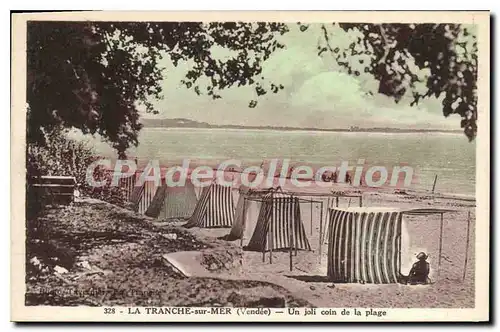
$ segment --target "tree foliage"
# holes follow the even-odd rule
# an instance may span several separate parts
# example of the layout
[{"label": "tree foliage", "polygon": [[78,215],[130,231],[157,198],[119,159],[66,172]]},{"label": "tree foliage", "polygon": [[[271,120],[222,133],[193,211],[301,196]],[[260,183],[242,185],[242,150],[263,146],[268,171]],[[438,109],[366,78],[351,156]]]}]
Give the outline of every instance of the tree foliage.
[{"label": "tree foliage", "polygon": [[[29,143],[44,143],[46,133],[60,126],[81,129],[83,133],[98,134],[111,143],[121,156],[132,145],[138,145],[137,136],[141,126],[139,122],[139,108],[143,107],[150,112],[155,112],[150,98],[162,98],[161,81],[169,75],[158,64],[166,56],[176,65],[183,61],[192,64],[181,84],[200,94],[207,94],[215,99],[220,98],[220,91],[229,87],[251,85],[258,96],[284,89],[277,81],[264,84],[261,76],[263,63],[277,50],[285,47],[277,40],[280,35],[287,33],[289,25],[278,23],[210,22],[59,22],[33,21],[28,23],[27,64],[27,101],[28,105],[27,136]],[[346,71],[353,75],[361,74],[353,66],[353,61],[366,64],[364,71],[374,76],[380,83],[378,92],[393,97],[397,101],[410,94],[413,104],[432,96],[443,97],[443,115],[458,114],[462,117],[461,125],[470,140],[476,135],[477,103],[476,87],[477,73],[477,45],[475,39],[465,27],[451,24],[339,24],[346,31],[356,31],[360,37],[346,49],[339,48],[329,36],[330,25],[325,24],[323,45],[318,46],[319,55],[330,53]],[[213,46],[228,49],[228,56],[221,59],[212,56]],[[199,83],[201,77],[209,79],[208,87]],[[417,70],[431,70],[423,79]],[[415,88],[420,83],[425,85],[424,92]],[[308,26],[299,23],[301,31],[306,31]],[[471,45],[464,41],[465,36],[474,41]],[[255,107],[257,101],[251,101],[249,107]]]},{"label": "tree foliage", "polygon": [[[323,43],[317,47],[320,55],[327,51],[332,54],[339,65],[346,69],[349,74],[359,76],[360,72],[352,67],[354,63],[364,64],[363,71],[373,75],[379,82],[378,93],[393,97],[397,103],[404,97],[408,97],[413,105],[426,98],[433,97],[441,97],[444,117],[455,113],[461,116],[461,125],[467,137],[471,140],[476,136],[477,130],[477,42],[476,37],[468,28],[458,24],[350,24],[343,23],[338,25],[345,31],[358,33],[357,41],[350,44],[348,49],[340,49],[329,36],[330,25],[322,25]],[[308,26],[301,25],[304,32]],[[427,74],[421,73],[427,68]]]},{"label": "tree foliage", "polygon": [[[262,64],[276,49],[284,47],[274,38],[287,31],[286,25],[274,23],[236,23],[230,22],[212,23],[190,22],[58,22],[34,21],[28,23],[27,56],[27,96],[28,108],[27,137],[29,142],[44,143],[45,133],[60,125],[69,128],[79,128],[84,133],[100,134],[122,155],[131,144],[137,145],[137,135],[140,129],[138,106],[143,105],[147,111],[155,112],[149,98],[161,98],[161,82],[166,74],[158,63],[166,54],[176,66],[180,61],[190,61],[194,63],[182,83],[189,88],[193,88],[198,94],[205,93],[215,98],[220,98],[219,91],[232,86],[254,85],[257,92],[267,89],[253,78],[262,72]],[[217,59],[212,56],[211,49],[214,45],[231,51],[231,55],[223,59]],[[210,85],[202,92],[197,84],[201,76],[210,78]]]}]

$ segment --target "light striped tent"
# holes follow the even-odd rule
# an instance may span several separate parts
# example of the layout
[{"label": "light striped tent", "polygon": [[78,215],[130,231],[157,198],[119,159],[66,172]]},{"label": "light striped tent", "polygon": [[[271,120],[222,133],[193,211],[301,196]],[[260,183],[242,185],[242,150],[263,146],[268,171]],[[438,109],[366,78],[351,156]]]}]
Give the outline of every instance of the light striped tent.
[{"label": "light striped tent", "polygon": [[233,224],[229,235],[228,236],[229,240],[242,239],[248,240],[252,235],[257,222],[261,205],[261,200],[250,198],[255,198],[262,197],[264,194],[260,191],[251,190],[251,189],[245,186],[241,185],[239,189],[239,195],[234,216]]},{"label": "light striped tent", "polygon": [[148,216],[155,218],[189,218],[193,213],[197,203],[197,197],[194,186],[190,181],[186,181],[184,186],[169,187],[165,184],[157,188],[155,195],[145,213]]},{"label": "light striped tent", "polygon": [[401,280],[401,266],[403,249],[408,245],[402,230],[405,229],[403,214],[423,215],[432,214],[441,214],[453,211],[434,209],[421,209],[405,210],[382,208],[356,208],[344,209],[334,208],[329,210],[328,241],[328,262],[327,273],[329,278],[335,282],[360,282],[380,284],[397,283]]},{"label": "light striped tent", "polygon": [[232,227],[235,208],[232,193],[232,188],[229,186],[224,186],[213,182],[208,186],[203,188],[199,199],[193,213],[185,227],[201,227],[205,228],[220,227]]},{"label": "light striped tent", "polygon": [[[264,195],[261,199],[262,201],[259,214],[249,242],[246,249],[264,252],[270,250],[276,250],[293,248],[294,249],[311,250],[310,244],[306,235],[306,231],[301,219],[300,206],[300,198],[280,192],[272,191]],[[247,226],[244,220],[243,227]]]}]

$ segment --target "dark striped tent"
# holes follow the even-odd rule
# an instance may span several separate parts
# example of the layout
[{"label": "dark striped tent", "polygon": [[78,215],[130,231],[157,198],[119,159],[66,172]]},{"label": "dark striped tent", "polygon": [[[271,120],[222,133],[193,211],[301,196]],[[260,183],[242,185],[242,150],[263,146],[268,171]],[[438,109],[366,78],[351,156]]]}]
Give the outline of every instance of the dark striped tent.
[{"label": "dark striped tent", "polygon": [[338,209],[331,209],[329,215],[328,238],[328,277],[335,282],[356,282],[363,281],[367,283],[397,283],[400,273],[401,232],[402,220],[402,215],[399,211],[387,212],[354,212]]},{"label": "dark striped tent", "polygon": [[133,206],[133,210],[141,214],[145,214],[151,203],[157,191],[158,187],[154,181],[146,181],[141,185],[136,185],[134,188],[130,197],[130,200]]},{"label": "dark striped tent", "polygon": [[188,227],[201,227],[205,228],[220,227],[232,227],[235,209],[231,187],[212,183],[209,187],[204,187],[201,193],[200,198],[189,221],[186,225]]},{"label": "dark striped tent", "polygon": [[404,214],[423,215],[450,212],[450,210],[424,209],[403,210],[379,208],[362,208],[342,209],[334,208],[329,210],[328,239],[328,277],[335,282],[360,282],[380,284],[398,283],[401,278],[402,231]]},{"label": "dark striped tent", "polygon": [[184,186],[169,187],[165,184],[158,188],[150,204],[146,211],[145,215],[155,218],[188,218],[192,215],[197,203],[197,198],[194,186],[191,182],[187,181]]},{"label": "dark striped tent", "polygon": [[140,199],[143,192],[143,186],[134,185],[130,195],[129,200],[135,208],[137,207]]},{"label": "dark striped tent", "polygon": [[248,250],[265,251],[272,249],[275,250],[291,248],[295,249],[312,250],[306,235],[305,229],[301,219],[300,206],[299,198],[282,193],[271,192],[262,196],[262,202],[258,218],[251,238],[247,246]]}]

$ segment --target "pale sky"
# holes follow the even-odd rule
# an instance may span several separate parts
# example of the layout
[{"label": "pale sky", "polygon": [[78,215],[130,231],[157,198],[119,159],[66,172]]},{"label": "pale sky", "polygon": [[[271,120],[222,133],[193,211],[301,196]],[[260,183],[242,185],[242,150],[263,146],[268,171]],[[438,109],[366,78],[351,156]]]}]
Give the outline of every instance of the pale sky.
[{"label": "pale sky", "polygon": [[[460,118],[455,115],[445,118],[442,114],[439,100],[433,99],[414,107],[403,101],[397,105],[391,98],[376,94],[372,97],[366,93],[370,90],[376,92],[377,83],[368,73],[355,77],[342,72],[333,60],[327,56],[319,57],[317,53],[318,38],[320,34],[319,26],[312,26],[305,32],[299,32],[296,25],[292,25],[292,31],[282,37],[287,48],[275,52],[263,67],[263,74],[265,78],[284,85],[285,89],[276,94],[269,93],[258,98],[257,108],[249,108],[248,103],[255,98],[253,87],[232,88],[222,92],[222,99],[214,100],[207,96],[197,96],[194,90],[188,90],[179,84],[189,64],[183,64],[176,68],[165,58],[163,65],[166,69],[166,76],[163,85],[165,100],[153,101],[160,115],[144,114],[149,118],[184,118],[216,124],[292,126],[331,128],[343,128],[351,126],[372,127],[379,126],[405,128],[434,128],[459,129]],[[339,45],[349,45],[356,36],[333,28],[331,37]]]}]

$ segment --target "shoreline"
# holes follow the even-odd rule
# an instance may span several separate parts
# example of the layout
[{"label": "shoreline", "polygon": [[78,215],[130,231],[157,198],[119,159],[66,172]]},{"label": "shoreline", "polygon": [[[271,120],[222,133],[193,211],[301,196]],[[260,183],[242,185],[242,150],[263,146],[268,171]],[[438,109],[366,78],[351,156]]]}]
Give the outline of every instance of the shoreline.
[{"label": "shoreline", "polygon": [[[313,179],[297,179],[302,183],[310,183],[310,185],[302,187],[296,186],[291,186],[291,177],[281,177],[281,172],[273,177],[269,177],[268,173],[264,173],[263,181],[254,189],[260,189],[274,187],[281,187],[290,193],[298,195],[313,196],[324,196],[335,191],[344,191],[350,193],[365,193],[374,192],[394,194],[401,194],[424,195],[431,196],[437,198],[444,198],[475,202],[476,198],[475,194],[463,192],[457,193],[458,192],[440,191],[432,192],[428,189],[415,187],[402,187],[389,185],[385,185],[378,187],[370,187],[365,185],[355,186],[351,184],[343,182],[319,182],[323,185],[318,185]],[[241,180],[241,175],[243,171],[233,169],[228,171],[223,172],[223,178],[227,181],[237,181],[231,187],[235,190],[239,190],[242,185]],[[162,184],[164,183],[166,170],[172,166],[166,166],[160,168]],[[190,175],[193,168],[187,168],[186,180],[190,180]],[[136,176],[142,172],[144,168],[135,171]],[[215,179],[217,175],[217,168],[213,168]],[[210,179],[202,178],[200,182],[205,182]],[[268,181],[272,178],[272,185],[270,186]]]},{"label": "shoreline", "polygon": [[287,132],[320,133],[350,133],[354,134],[359,133],[393,134],[449,134],[460,135],[464,133],[462,131],[452,130],[430,129],[408,129],[380,130],[368,128],[364,130],[360,128],[356,130],[344,129],[332,129],[310,128],[277,128],[255,127],[222,126],[206,127],[179,127],[145,126],[141,129],[171,130],[169,129],[180,130],[212,130],[235,131],[264,131]]}]

